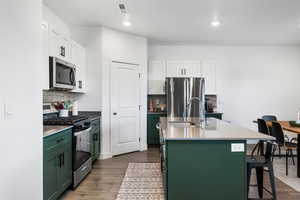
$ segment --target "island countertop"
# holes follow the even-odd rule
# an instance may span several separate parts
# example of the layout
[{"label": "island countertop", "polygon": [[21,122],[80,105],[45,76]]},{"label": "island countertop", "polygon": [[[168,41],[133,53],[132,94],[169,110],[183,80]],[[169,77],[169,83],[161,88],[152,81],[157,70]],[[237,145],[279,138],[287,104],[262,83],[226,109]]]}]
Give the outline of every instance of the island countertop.
[{"label": "island countertop", "polygon": [[[245,128],[220,120],[213,118],[207,118],[204,128],[197,126],[190,126],[184,127],[176,126],[168,121],[182,121],[182,118],[175,118],[171,119],[166,117],[160,117],[160,127],[162,136],[164,140],[245,140],[249,139],[254,140],[275,140],[275,138],[267,135],[262,134],[258,132]],[[193,118],[189,121],[195,122],[199,121],[199,118]]]}]

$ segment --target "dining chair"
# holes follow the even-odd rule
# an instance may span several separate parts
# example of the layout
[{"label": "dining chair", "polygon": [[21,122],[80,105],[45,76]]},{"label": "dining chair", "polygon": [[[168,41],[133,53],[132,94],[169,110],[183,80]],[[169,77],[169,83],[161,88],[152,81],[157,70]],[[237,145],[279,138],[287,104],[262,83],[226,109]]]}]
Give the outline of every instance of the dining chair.
[{"label": "dining chair", "polygon": [[274,115],[266,115],[262,116],[262,120],[263,119],[266,121],[277,121],[277,117]]},{"label": "dining chair", "polygon": [[[277,121],[277,117],[274,115],[265,115],[261,117],[263,118],[261,119],[263,119],[268,122],[269,121]],[[279,147],[279,155],[281,159],[281,150]],[[269,127],[269,131],[271,134],[271,127]]]},{"label": "dining chair", "polygon": [[[258,188],[258,193],[260,198],[262,199],[263,197],[263,190],[264,190],[271,194],[274,200],[276,200],[277,199],[275,182],[273,166],[272,158],[272,154],[274,146],[274,143],[267,141],[266,144],[266,149],[263,156],[258,155],[254,156],[255,155],[248,156],[246,157],[247,169],[247,194],[248,196],[250,186],[257,186]],[[264,184],[263,178],[264,176],[264,171],[268,172],[269,174],[270,181],[272,192],[265,188],[263,184]],[[256,175],[257,185],[250,185],[250,182],[252,169],[256,169]]]},{"label": "dining chair", "polygon": [[293,150],[297,150],[297,144],[294,143],[285,139],[284,133],[280,123],[276,122],[272,122],[272,135],[276,138],[276,142],[278,146],[283,148],[286,152],[286,156],[285,154],[286,160],[286,176],[288,176],[288,158],[291,157],[293,162],[293,165],[295,165]]}]

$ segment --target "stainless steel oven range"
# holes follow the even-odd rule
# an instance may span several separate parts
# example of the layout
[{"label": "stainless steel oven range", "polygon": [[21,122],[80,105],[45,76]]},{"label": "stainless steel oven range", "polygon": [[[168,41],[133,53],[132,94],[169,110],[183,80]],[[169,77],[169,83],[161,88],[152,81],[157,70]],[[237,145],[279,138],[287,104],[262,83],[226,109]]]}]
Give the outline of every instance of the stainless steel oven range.
[{"label": "stainless steel oven range", "polygon": [[88,174],[92,168],[92,162],[90,144],[91,144],[90,137],[91,123],[87,117],[79,116],[63,117],[63,118],[56,116],[44,118],[44,125],[73,125],[72,149],[72,157],[73,179],[73,189],[77,187],[80,183]]}]

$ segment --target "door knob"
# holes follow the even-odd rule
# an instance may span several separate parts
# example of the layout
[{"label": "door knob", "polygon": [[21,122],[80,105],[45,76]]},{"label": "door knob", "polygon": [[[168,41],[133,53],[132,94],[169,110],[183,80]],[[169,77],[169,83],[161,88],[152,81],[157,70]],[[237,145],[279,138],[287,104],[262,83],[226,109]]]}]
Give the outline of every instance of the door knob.
[{"label": "door knob", "polygon": [[114,111],[113,115],[117,115],[116,111],[115,113]]}]

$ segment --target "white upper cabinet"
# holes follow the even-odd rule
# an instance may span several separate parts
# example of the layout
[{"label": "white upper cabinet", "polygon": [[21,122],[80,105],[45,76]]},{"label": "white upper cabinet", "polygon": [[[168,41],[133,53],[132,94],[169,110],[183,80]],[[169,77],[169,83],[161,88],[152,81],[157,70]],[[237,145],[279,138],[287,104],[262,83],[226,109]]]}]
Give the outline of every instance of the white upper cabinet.
[{"label": "white upper cabinet", "polygon": [[60,33],[60,31],[56,29],[51,25],[46,22],[42,22],[41,29],[42,27],[42,40],[43,70],[43,89],[45,90],[49,89],[49,56],[57,57],[73,64],[76,66],[76,88],[71,92],[78,92],[83,93],[87,91],[86,76],[87,75],[86,70],[86,52],[85,48],[76,42],[72,40],[68,37]]},{"label": "white upper cabinet", "polygon": [[43,21],[41,25],[42,33],[42,70],[42,82],[43,80],[42,89],[44,90],[48,90],[49,88],[49,32],[48,23],[44,21]]},{"label": "white upper cabinet", "polygon": [[202,72],[201,67],[201,62],[199,61],[184,61],[184,76],[191,77],[201,77],[202,75],[201,70]]},{"label": "white upper cabinet", "polygon": [[217,92],[216,76],[216,72],[217,68],[216,67],[216,63],[214,62],[208,61],[204,61],[202,67],[203,76],[205,79],[205,94],[216,94]]},{"label": "white upper cabinet", "polygon": [[167,77],[183,77],[184,75],[184,62],[182,61],[167,61]]},{"label": "white upper cabinet", "polygon": [[151,60],[149,61],[148,70],[148,94],[158,95],[163,94],[165,94],[165,86],[166,70],[166,66],[164,61],[162,60]]},{"label": "white upper cabinet", "polygon": [[54,26],[49,25],[49,36],[50,52],[49,56],[57,57],[66,61],[70,62],[71,60],[71,43],[70,39],[66,36],[60,33],[61,32],[53,27]]},{"label": "white upper cabinet", "polygon": [[167,61],[167,77],[200,77],[202,76],[201,71],[201,62],[199,61]]},{"label": "white upper cabinet", "polygon": [[80,45],[74,41],[71,41],[71,53],[72,61],[71,61],[76,67],[76,87],[73,91],[72,89],[73,92],[78,92],[82,93],[86,92],[87,87],[86,86],[86,55],[85,48],[84,48]]}]

